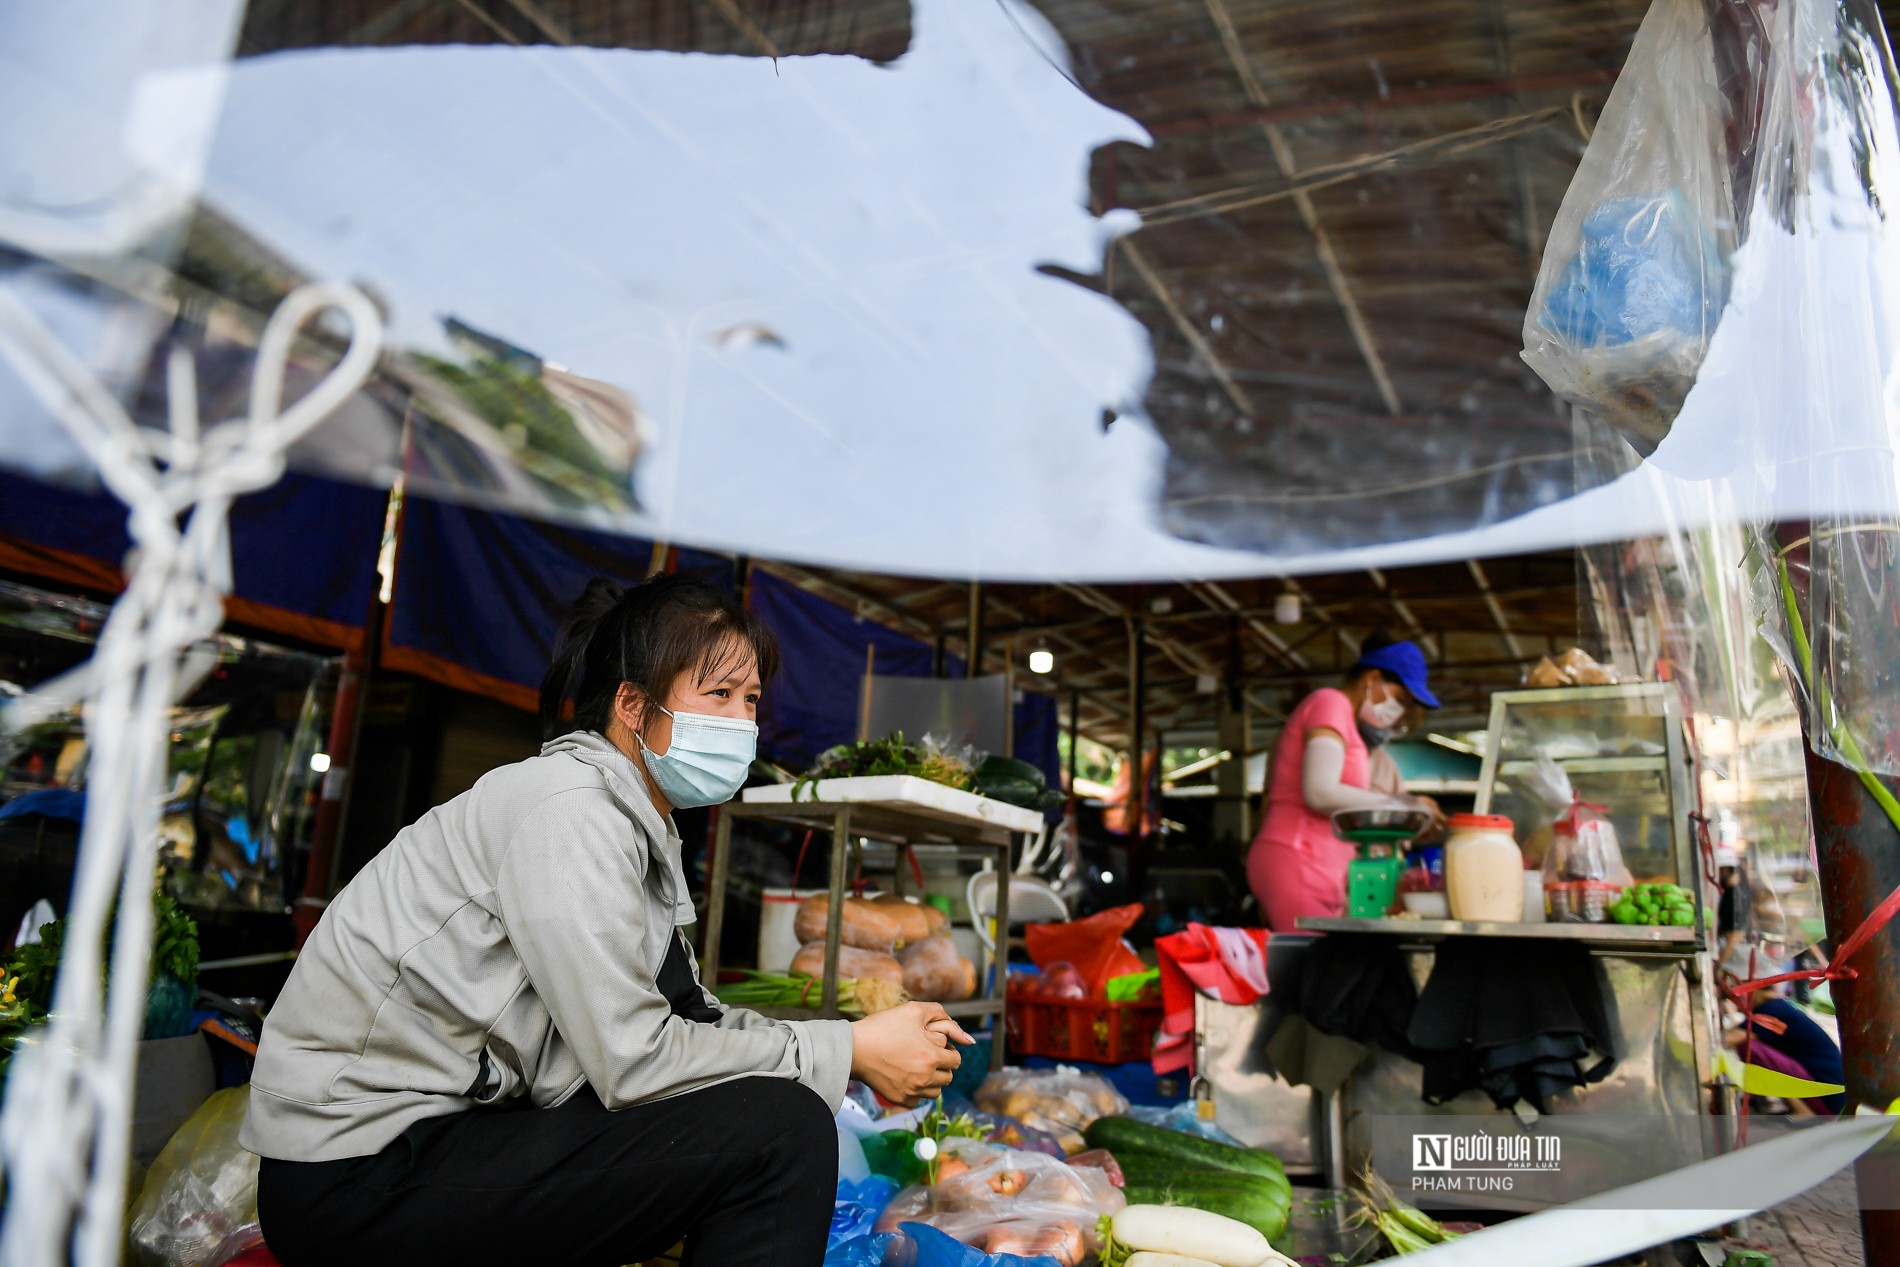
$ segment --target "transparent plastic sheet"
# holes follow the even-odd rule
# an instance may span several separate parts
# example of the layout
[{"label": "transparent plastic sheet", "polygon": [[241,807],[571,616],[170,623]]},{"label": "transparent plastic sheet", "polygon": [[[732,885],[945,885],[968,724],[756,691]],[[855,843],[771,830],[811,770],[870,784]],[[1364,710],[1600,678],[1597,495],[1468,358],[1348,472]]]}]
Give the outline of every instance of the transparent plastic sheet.
[{"label": "transparent plastic sheet", "polygon": [[[1652,471],[1634,478],[1649,480],[1663,513],[1656,535],[1579,549],[1579,625],[1618,671],[1630,677],[1653,677],[1662,671],[1681,693],[1700,761],[1699,808],[1707,822],[1704,901],[1713,909],[1721,895],[1715,849],[1735,851],[1738,931],[1768,938],[1791,955],[1824,936],[1796,705],[1772,650],[1758,632],[1757,613],[1765,611],[1742,509],[1743,481],[1723,480],[1673,486]],[[1578,410],[1579,447],[1594,453],[1599,483],[1630,476],[1642,461],[1629,445],[1615,443],[1607,422]]]},{"label": "transparent plastic sheet", "polygon": [[[404,468],[412,491],[702,546],[851,567],[962,576],[1119,578],[1258,573],[1266,555],[1302,570],[1336,569],[1341,548],[1458,557],[1559,543],[1566,530],[1545,520],[1536,539],[1494,530],[1571,493],[1578,463],[1566,422],[1514,355],[1529,271],[1643,6],[1616,0],[1588,25],[1563,21],[1557,0],[1493,8],[1422,44],[1381,23],[1339,25],[1307,10],[1255,7],[1229,42],[1206,16],[1154,9],[1107,24],[1083,2],[839,0],[817,18],[788,7],[732,29],[685,0],[661,0],[634,23],[577,0],[541,24],[519,9],[443,2],[378,17],[251,6],[183,253],[138,284],[55,267],[95,324],[111,301],[162,332],[174,316],[160,295],[182,281],[195,299],[178,322],[209,347],[243,350],[270,299],[302,276],[360,277],[386,307],[397,346],[370,387],[296,456],[303,467],[380,482]],[[57,473],[53,451],[0,428],[0,460]],[[53,68],[61,93],[116,82],[112,68]],[[753,458],[721,498],[696,495],[732,452]],[[148,355],[117,367],[129,393],[160,385]],[[1470,532],[1491,542],[1426,548],[1433,534]],[[313,374],[330,351],[319,337],[301,351]]]},{"label": "transparent plastic sheet", "polygon": [[150,1168],[128,1218],[129,1238],[143,1261],[169,1267],[215,1267],[263,1240],[258,1221],[256,1196],[259,1158],[241,1147],[237,1138],[248,1105],[249,1087],[241,1086],[217,1091],[176,1131]]}]

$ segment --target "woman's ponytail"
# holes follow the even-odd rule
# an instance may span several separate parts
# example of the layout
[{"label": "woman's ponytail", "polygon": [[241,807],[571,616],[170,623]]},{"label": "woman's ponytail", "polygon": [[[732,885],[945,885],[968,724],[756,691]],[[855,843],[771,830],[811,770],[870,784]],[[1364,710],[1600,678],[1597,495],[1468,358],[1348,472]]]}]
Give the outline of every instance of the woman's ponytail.
[{"label": "woman's ponytail", "polygon": [[551,661],[540,688],[539,715],[544,742],[565,732],[571,726],[565,715],[568,703],[580,693],[589,667],[589,653],[603,624],[611,623],[610,619],[625,597],[626,590],[619,582],[603,577],[595,577],[588,582],[582,594],[570,610],[559,632]]}]

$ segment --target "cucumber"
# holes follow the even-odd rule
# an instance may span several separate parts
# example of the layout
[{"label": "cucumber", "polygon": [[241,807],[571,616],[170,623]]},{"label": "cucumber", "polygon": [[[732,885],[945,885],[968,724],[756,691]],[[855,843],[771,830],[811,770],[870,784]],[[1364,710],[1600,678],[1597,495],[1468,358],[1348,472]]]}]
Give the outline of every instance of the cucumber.
[{"label": "cucumber", "polygon": [[1141,1168],[1140,1157],[1167,1159],[1176,1170],[1228,1171],[1277,1179],[1285,1183],[1285,1172],[1279,1159],[1269,1152],[1226,1144],[1188,1133],[1153,1126],[1128,1118],[1111,1116],[1098,1119],[1084,1130],[1084,1138],[1091,1148],[1108,1149],[1127,1170],[1133,1157],[1135,1169]]},{"label": "cucumber", "polygon": [[1188,1171],[1176,1170],[1164,1173],[1145,1169],[1130,1171],[1124,1170],[1125,1183],[1130,1187],[1154,1191],[1175,1190],[1201,1192],[1223,1191],[1253,1197],[1288,1208],[1291,1203],[1291,1185],[1285,1181],[1263,1176],[1246,1175],[1223,1171]]},{"label": "cucumber", "polygon": [[1266,1181],[1253,1177],[1223,1173],[1218,1180],[1210,1180],[1210,1172],[1189,1172],[1161,1185],[1139,1184],[1129,1176],[1122,1195],[1132,1204],[1186,1207],[1233,1219],[1257,1230],[1270,1241],[1283,1236],[1290,1220],[1290,1196]]}]

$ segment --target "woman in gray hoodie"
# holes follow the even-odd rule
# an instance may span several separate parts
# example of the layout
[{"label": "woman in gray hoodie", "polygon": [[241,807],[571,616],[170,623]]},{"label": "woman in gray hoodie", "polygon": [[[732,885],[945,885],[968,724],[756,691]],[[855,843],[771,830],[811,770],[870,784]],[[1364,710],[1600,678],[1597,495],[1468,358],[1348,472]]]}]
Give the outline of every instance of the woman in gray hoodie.
[{"label": "woman in gray hoodie", "polygon": [[738,792],[755,752],[757,699],[778,665],[775,639],[733,596],[695,578],[671,576],[630,588],[592,581],[565,624],[540,700],[546,743],[537,757],[498,769],[402,831],[328,906],[263,1028],[242,1143],[260,1155],[259,1212],[268,1245],[287,1267],[452,1262],[458,1266],[635,1263],[683,1240],[695,1267],[796,1267],[821,1262],[837,1179],[833,1116],[851,1077],[904,1105],[937,1095],[961,1062],[955,1045],[971,1041],[936,1004],[911,1004],[858,1021],[780,1021],[723,1006],[702,985],[679,926],[694,920],[671,809],[719,804]]}]

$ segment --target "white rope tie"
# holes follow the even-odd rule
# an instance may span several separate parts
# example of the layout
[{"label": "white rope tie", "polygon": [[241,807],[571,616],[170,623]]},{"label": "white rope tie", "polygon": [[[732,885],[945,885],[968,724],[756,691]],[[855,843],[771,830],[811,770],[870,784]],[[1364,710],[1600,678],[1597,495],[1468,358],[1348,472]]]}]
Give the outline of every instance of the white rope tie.
[{"label": "white rope tie", "polygon": [[[87,807],[53,1007],[45,1029],[13,1055],[0,1136],[0,1176],[9,1191],[0,1262],[5,1267],[111,1267],[119,1261],[137,1046],[142,1031],[152,928],[151,896],[172,709],[187,648],[217,631],[232,583],[227,514],[236,497],[272,485],[283,473],[287,448],[358,389],[375,365],[382,338],[381,318],[366,296],[351,287],[319,282],[292,291],[268,321],[258,348],[247,416],[205,429],[200,426],[194,364],[188,352],[174,347],[166,365],[170,432],[137,426],[86,366],[8,289],[0,285],[0,352],[81,445],[110,489],[127,505],[133,549],[125,591],[115,604],[89,662],[15,701],[0,718],[12,730],[81,705],[90,750]],[[304,398],[281,410],[286,367],[299,329],[325,308],[341,311],[350,324],[350,343],[339,363]],[[101,960],[110,926],[110,986],[101,989]]]}]

